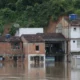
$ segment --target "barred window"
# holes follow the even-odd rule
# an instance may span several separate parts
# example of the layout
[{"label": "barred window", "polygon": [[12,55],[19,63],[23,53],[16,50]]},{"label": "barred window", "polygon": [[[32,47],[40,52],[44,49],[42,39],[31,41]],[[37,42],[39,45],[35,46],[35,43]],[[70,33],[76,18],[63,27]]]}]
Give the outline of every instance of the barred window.
[{"label": "barred window", "polygon": [[80,48],[80,40],[77,40],[77,47]]}]

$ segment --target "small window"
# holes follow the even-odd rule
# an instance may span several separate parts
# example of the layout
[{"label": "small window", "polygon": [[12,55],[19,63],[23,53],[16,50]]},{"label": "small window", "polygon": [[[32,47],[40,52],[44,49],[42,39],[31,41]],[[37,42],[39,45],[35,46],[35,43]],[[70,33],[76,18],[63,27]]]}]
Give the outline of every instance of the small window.
[{"label": "small window", "polygon": [[39,45],[36,46],[36,51],[39,51]]},{"label": "small window", "polygon": [[76,28],[74,28],[74,31],[76,31]]},{"label": "small window", "polygon": [[75,43],[75,41],[72,42]]}]

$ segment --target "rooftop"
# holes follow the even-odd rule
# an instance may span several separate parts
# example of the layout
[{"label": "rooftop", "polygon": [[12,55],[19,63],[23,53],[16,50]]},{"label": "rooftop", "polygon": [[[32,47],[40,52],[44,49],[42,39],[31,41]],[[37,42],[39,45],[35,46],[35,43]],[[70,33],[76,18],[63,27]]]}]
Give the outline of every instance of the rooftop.
[{"label": "rooftop", "polygon": [[36,34],[43,37],[42,38],[46,41],[56,41],[54,40],[58,41],[56,40],[60,41],[65,40],[67,39],[60,33],[40,33]]},{"label": "rooftop", "polygon": [[80,26],[80,19],[77,19],[72,21],[70,23],[71,26]]},{"label": "rooftop", "polygon": [[69,17],[64,17],[65,20],[72,26],[74,26],[79,27],[80,25],[80,18],[78,18],[74,20],[70,20]]},{"label": "rooftop", "polygon": [[0,36],[0,42],[17,42],[21,41],[20,37],[13,37],[7,38],[4,36]]},{"label": "rooftop", "polygon": [[65,41],[67,39],[60,33],[39,33],[34,35],[29,34],[31,35],[21,35],[29,42],[38,42],[51,41]]},{"label": "rooftop", "polygon": [[43,38],[41,36],[34,34],[35,35],[31,34],[29,35],[21,35],[29,42],[44,42]]}]

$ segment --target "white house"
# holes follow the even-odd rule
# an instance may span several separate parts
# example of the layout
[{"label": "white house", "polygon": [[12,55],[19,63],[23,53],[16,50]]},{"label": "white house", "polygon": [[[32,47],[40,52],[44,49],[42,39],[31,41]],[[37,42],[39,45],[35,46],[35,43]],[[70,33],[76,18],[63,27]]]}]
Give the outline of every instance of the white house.
[{"label": "white house", "polygon": [[16,32],[15,36],[20,36],[24,34],[34,34],[39,33],[43,33],[43,28],[19,28]]},{"label": "white house", "polygon": [[80,21],[79,20],[75,20],[71,22],[69,28],[69,32],[70,44],[70,52],[80,52]]}]

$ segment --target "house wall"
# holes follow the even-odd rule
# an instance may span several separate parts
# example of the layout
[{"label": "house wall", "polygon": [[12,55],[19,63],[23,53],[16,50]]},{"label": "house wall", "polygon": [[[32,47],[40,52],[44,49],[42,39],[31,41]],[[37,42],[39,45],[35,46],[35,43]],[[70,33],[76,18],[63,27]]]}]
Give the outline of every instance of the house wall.
[{"label": "house wall", "polygon": [[[31,57],[39,56],[40,58],[43,57],[43,61],[42,62],[45,63],[45,43],[44,42],[39,42],[38,44],[36,41],[35,43],[33,42],[33,43],[29,43],[23,36],[21,38],[23,42],[23,51],[25,55],[25,60],[27,60],[29,64],[34,63],[34,60],[31,60]],[[39,46],[39,50],[38,51],[36,51],[36,45],[38,45]],[[28,67],[30,67],[30,65]],[[41,61],[40,62],[41,62]]]},{"label": "house wall", "polygon": [[15,36],[20,36],[24,34],[34,34],[39,33],[43,33],[43,28],[18,28],[20,29],[16,31]]},{"label": "house wall", "polygon": [[[25,54],[45,54],[45,44],[43,43],[23,43],[24,45],[24,50]],[[35,47],[36,47],[37,44],[39,47],[39,51],[36,51]]]},{"label": "house wall", "polygon": [[16,54],[23,54],[22,49],[22,43],[20,43],[20,49],[12,49],[11,43],[9,42],[0,42],[0,56],[2,56],[7,59],[10,57],[14,56]]},{"label": "house wall", "polygon": [[77,40],[75,39],[74,39],[70,41],[71,49],[70,51],[73,52],[80,52],[80,45],[78,48],[77,44]]},{"label": "house wall", "polygon": [[[80,38],[80,27],[71,26],[70,29],[70,38]],[[73,29],[76,28],[76,30]]]},{"label": "house wall", "polygon": [[70,52],[79,52],[80,50],[80,45],[79,47],[80,43],[79,45],[80,37],[80,27],[76,26],[72,26],[68,29],[70,29],[69,36],[70,34],[70,40],[71,38],[70,43],[70,48],[71,46]]},{"label": "house wall", "polygon": [[[39,43],[35,42],[36,43],[32,42],[34,43],[29,43],[23,36],[21,37],[23,44],[23,50],[25,54],[45,54],[45,42],[37,42]],[[36,47],[35,49],[36,45],[40,46],[39,47],[39,51],[36,51]]]},{"label": "house wall", "polygon": [[56,26],[56,33],[62,33],[67,39],[69,35],[68,34],[69,30],[68,32],[69,26],[68,22],[63,18],[65,17],[63,17]]}]

